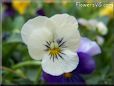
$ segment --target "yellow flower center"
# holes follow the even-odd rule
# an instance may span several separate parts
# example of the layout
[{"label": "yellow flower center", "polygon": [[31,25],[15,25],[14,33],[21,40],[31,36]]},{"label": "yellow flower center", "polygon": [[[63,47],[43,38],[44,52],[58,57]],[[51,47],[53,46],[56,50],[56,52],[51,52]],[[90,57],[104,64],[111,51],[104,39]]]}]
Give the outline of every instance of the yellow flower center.
[{"label": "yellow flower center", "polygon": [[57,57],[57,54],[58,56],[61,52],[61,48],[60,50],[59,46],[57,42],[52,42],[50,46],[50,49],[48,50],[50,55],[53,57]]},{"label": "yellow flower center", "polygon": [[49,54],[54,57],[55,57],[61,53],[61,49],[59,48],[54,48],[49,50]]},{"label": "yellow flower center", "polygon": [[54,62],[55,57],[57,60],[59,56],[62,60],[63,58],[64,60],[63,55],[65,55],[65,53],[63,53],[64,48],[68,47],[64,44],[67,42],[63,40],[63,38],[60,39],[56,40],[55,40],[51,42],[50,41],[46,41],[46,44],[44,44],[46,48],[45,51],[49,53],[50,59],[52,58],[53,62]]},{"label": "yellow flower center", "polygon": [[64,73],[64,77],[66,78],[70,78],[74,75],[71,73]]}]

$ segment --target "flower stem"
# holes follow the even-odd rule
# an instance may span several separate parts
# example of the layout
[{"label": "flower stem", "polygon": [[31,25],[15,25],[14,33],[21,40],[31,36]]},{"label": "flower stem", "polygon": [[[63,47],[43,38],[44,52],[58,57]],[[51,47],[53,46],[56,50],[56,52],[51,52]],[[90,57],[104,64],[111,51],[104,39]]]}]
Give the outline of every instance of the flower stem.
[{"label": "flower stem", "polygon": [[35,83],[36,85],[39,81],[40,83],[41,77],[41,72],[42,74],[41,70],[42,72],[41,65],[38,69],[37,75],[36,76]]},{"label": "flower stem", "polygon": [[28,66],[33,65],[37,66],[41,64],[41,61],[24,61],[26,62],[22,62],[18,64],[17,64],[12,67],[13,69],[17,69],[24,66]]},{"label": "flower stem", "polygon": [[16,71],[4,66],[0,66],[0,70],[4,71],[2,70],[4,70],[10,73],[15,74],[21,77],[22,78],[26,78],[26,77],[17,72]]}]

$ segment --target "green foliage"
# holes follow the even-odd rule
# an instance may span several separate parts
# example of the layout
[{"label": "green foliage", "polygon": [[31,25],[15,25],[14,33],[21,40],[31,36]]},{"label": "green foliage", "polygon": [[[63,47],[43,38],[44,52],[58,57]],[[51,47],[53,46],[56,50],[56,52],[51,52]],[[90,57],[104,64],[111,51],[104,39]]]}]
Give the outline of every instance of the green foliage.
[{"label": "green foliage", "polygon": [[[67,5],[63,6],[62,3],[53,3],[49,4],[45,3],[32,2],[32,3],[26,11],[24,15],[21,15],[17,13],[16,12],[14,16],[9,16],[5,17],[2,21],[2,36],[3,34],[8,32],[9,34],[9,36],[5,37],[8,39],[2,40],[2,64],[0,72],[2,75],[2,83],[5,84],[35,84],[40,84],[44,83],[41,79],[42,69],[41,71],[40,61],[33,61],[29,55],[26,45],[24,45],[21,38],[20,31],[22,26],[27,20],[36,16],[38,16],[38,14],[36,14],[36,12],[39,8],[43,8],[44,12],[45,10],[45,15],[49,17],[55,15],[53,14],[62,13],[67,13],[76,17],[77,18],[94,19],[92,18],[99,20],[103,22],[107,25],[108,29],[108,34],[104,36],[103,36],[105,40],[103,45],[101,45],[102,52],[101,54],[94,57],[97,66],[95,71],[90,75],[83,75],[88,84],[111,84],[113,83],[112,79],[114,76],[114,70],[111,68],[113,67],[112,64],[114,60],[113,57],[112,52],[114,48],[114,19],[110,19],[106,17],[99,17],[98,14],[98,10],[101,8],[84,7],[86,8],[76,7],[76,6],[74,2],[68,3]],[[96,35],[100,35],[98,33],[90,31],[88,31],[85,27],[79,26],[79,29],[82,36],[85,36],[91,39],[91,40],[95,40]],[[1,76],[0,79],[1,81]]]}]

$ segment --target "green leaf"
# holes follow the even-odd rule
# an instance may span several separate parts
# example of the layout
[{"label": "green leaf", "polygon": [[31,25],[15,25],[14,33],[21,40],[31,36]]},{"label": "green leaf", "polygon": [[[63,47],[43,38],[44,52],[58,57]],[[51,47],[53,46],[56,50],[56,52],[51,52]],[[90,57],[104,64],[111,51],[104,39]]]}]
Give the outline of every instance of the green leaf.
[{"label": "green leaf", "polygon": [[107,25],[109,21],[109,17],[105,16],[101,17],[97,20],[101,21],[106,25]]},{"label": "green leaf", "polygon": [[20,78],[21,79],[15,79],[13,80],[13,84],[23,85],[27,85],[28,84],[29,85],[33,85],[33,82],[32,81],[28,79],[24,79]]},{"label": "green leaf", "polygon": [[42,69],[41,66],[40,66],[37,71],[37,74],[35,80],[36,85],[38,82],[38,80],[39,82],[41,78],[38,77],[41,77],[42,71],[41,73]]},{"label": "green leaf", "polygon": [[14,31],[16,29],[20,30],[25,21],[23,16],[17,16],[14,20],[13,24],[14,26]]},{"label": "green leaf", "polygon": [[8,39],[6,42],[8,43],[21,42],[22,42],[21,35],[20,33],[13,33]]},{"label": "green leaf", "polygon": [[[37,72],[42,72],[38,70],[40,67],[41,66],[37,66],[35,67],[26,67],[25,71],[26,73],[27,78],[32,81],[35,82],[36,76],[37,76]],[[40,79],[40,77],[37,78]],[[37,80],[37,82],[38,82],[38,81]]]}]

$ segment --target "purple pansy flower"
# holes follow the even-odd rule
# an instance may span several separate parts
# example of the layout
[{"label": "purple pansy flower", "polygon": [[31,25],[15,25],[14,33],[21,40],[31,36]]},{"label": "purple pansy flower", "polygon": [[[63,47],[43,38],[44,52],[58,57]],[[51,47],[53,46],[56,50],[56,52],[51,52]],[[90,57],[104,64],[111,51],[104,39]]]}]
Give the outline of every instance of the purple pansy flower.
[{"label": "purple pansy flower", "polygon": [[9,16],[13,16],[15,14],[15,10],[12,8],[6,8],[6,10],[5,10],[3,15],[4,17]]},{"label": "purple pansy flower", "polygon": [[14,16],[15,15],[15,11],[12,6],[11,3],[12,2],[4,2],[3,4],[5,7],[5,9],[3,13],[2,14],[2,20],[6,17]]},{"label": "purple pansy flower", "polygon": [[91,41],[91,40],[85,37],[82,37],[81,40],[80,46],[78,50],[79,62],[77,69],[76,69],[79,73],[84,74],[88,74],[93,72],[95,68],[96,64],[95,66],[95,62],[93,58],[91,57],[93,56],[101,53],[101,50],[97,43],[95,41]]},{"label": "purple pansy flower", "polygon": [[54,83],[54,84],[58,83],[56,84],[85,84],[85,80],[79,75],[82,74],[88,74],[93,72],[96,66],[95,63],[94,59],[91,57],[100,53],[101,53],[101,50],[97,43],[95,41],[91,41],[90,39],[83,37],[81,39],[80,48],[78,49],[79,63],[77,68],[73,71],[72,72],[63,74],[59,76],[53,76],[44,72],[44,70],[42,76],[44,81],[50,84]]}]

